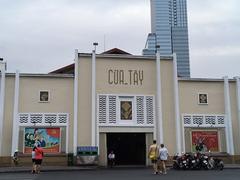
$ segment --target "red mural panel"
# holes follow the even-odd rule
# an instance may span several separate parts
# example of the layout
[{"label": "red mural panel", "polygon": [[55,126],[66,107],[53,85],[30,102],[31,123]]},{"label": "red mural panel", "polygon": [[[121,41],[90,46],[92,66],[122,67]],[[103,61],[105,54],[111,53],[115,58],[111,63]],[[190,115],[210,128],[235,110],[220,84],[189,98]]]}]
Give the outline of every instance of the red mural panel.
[{"label": "red mural panel", "polygon": [[216,131],[192,131],[192,150],[195,151],[201,151],[205,152],[209,151],[214,152],[218,152],[219,150],[218,136],[218,132]]}]

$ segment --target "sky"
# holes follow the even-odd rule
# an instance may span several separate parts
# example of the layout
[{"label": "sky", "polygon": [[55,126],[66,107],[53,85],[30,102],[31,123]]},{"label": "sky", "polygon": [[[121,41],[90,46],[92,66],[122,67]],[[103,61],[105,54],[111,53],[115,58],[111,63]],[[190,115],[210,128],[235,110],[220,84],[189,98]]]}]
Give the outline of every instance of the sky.
[{"label": "sky", "polygon": [[[14,72],[18,70],[23,73],[46,73],[67,65],[73,63],[75,49],[82,53],[90,53],[93,48],[93,42],[98,42],[97,54],[116,47],[135,55],[141,55],[142,49],[144,48],[148,33],[151,32],[150,23],[150,0],[77,0],[0,0],[0,55],[7,63],[7,72]],[[221,78],[225,76],[233,77],[240,76],[240,18],[238,10],[240,6],[240,0],[187,0],[188,6],[188,17],[191,77],[196,78]]]}]

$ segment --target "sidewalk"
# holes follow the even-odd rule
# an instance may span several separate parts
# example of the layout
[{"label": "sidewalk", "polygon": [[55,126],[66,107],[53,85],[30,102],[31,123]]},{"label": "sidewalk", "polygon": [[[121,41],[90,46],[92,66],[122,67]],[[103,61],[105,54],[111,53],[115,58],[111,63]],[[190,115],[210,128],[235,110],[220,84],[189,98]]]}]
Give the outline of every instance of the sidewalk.
[{"label": "sidewalk", "polygon": [[[71,171],[88,170],[94,170],[98,168],[97,166],[42,166],[41,168],[41,172],[58,171]],[[28,166],[21,166],[17,167],[0,167],[0,173],[7,173],[24,172],[31,172],[32,167]]]},{"label": "sidewalk", "polygon": [[[67,171],[74,171],[91,170],[95,170],[100,168],[96,166],[44,166],[41,168],[41,172],[45,172]],[[9,173],[26,172],[31,172],[31,167],[27,166],[27,167],[22,166],[24,167],[0,167],[0,173]],[[240,164],[225,164],[224,167],[224,169],[240,169]],[[134,166],[130,166],[133,168],[134,168]],[[118,168],[117,166],[114,168]],[[120,167],[122,167],[121,165]]]}]

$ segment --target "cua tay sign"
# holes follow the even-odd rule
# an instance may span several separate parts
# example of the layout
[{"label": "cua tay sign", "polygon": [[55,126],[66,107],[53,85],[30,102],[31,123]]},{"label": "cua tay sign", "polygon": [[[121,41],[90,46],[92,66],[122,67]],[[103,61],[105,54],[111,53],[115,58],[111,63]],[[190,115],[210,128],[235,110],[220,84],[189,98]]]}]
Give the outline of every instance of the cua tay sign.
[{"label": "cua tay sign", "polygon": [[143,85],[143,78],[144,80],[143,70],[125,70],[109,69],[108,72],[108,84],[113,85],[134,85],[136,86]]}]

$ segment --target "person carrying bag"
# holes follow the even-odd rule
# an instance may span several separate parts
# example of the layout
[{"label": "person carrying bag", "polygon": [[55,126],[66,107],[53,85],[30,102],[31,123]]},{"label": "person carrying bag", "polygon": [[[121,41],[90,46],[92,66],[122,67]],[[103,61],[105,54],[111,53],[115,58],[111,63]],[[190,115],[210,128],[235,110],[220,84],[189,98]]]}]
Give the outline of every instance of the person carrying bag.
[{"label": "person carrying bag", "polygon": [[153,165],[154,174],[158,174],[157,160],[158,154],[158,147],[156,143],[156,140],[153,140],[153,144],[151,145],[149,149],[148,156],[150,159]]}]

